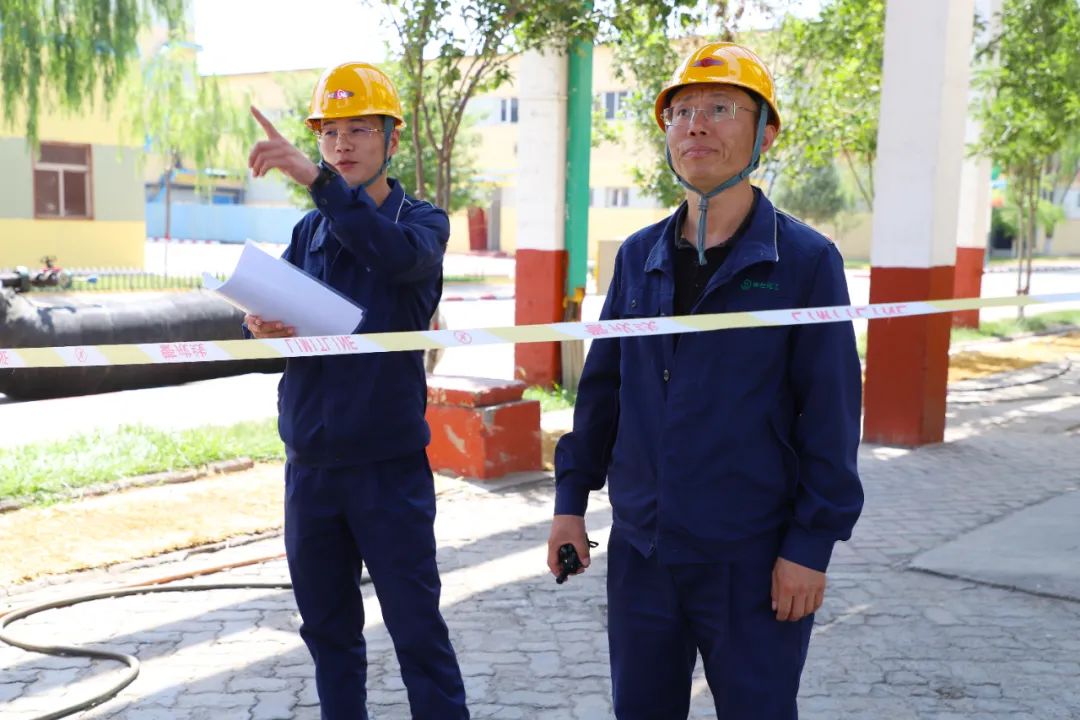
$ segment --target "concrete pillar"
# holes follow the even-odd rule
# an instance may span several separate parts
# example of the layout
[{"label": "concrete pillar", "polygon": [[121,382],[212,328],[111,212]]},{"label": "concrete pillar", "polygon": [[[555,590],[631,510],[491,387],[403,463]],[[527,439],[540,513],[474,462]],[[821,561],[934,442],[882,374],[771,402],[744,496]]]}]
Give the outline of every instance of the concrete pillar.
[{"label": "concrete pillar", "polygon": [[[957,250],[954,285],[954,296],[959,298],[980,296],[990,224],[990,189],[991,159],[983,157],[966,157],[962,165],[960,195],[958,207]],[[997,16],[1000,11],[1000,0],[975,0],[975,13],[988,27],[983,33],[988,36],[992,35],[997,24]],[[953,312],[953,325],[960,327],[978,328],[979,324],[979,310]],[[969,115],[966,124],[965,147],[977,141],[981,132],[981,125],[973,115]],[[969,95],[969,107],[979,98],[973,90]]]},{"label": "concrete pillar", "polygon": [[[567,61],[565,55],[530,51],[522,56],[518,81],[520,90],[518,143],[516,284],[515,323],[520,325],[563,321],[567,263],[565,240],[567,107]],[[528,383],[549,386],[562,380],[559,343],[528,343],[515,346],[516,377]]]},{"label": "concrete pillar", "polygon": [[[953,296],[959,192],[969,85],[973,0],[887,0],[882,94],[875,176],[870,303],[877,303],[949,298]],[[865,392],[864,438],[871,442],[910,446],[940,442],[944,434],[950,315],[875,320],[869,324]]]}]

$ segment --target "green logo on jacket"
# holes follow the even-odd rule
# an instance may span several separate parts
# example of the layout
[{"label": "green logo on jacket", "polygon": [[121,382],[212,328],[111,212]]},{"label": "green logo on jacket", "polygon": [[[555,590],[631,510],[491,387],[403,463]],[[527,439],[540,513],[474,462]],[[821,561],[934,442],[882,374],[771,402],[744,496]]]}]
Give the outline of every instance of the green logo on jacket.
[{"label": "green logo on jacket", "polygon": [[750,279],[744,279],[740,286],[741,290],[762,289],[770,291],[779,291],[779,283],[773,282],[754,281]]}]

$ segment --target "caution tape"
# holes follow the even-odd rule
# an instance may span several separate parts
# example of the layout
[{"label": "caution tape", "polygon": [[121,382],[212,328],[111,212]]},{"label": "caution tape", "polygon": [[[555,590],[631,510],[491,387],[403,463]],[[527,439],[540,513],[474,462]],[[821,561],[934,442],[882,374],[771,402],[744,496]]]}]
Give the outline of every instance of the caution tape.
[{"label": "caution tape", "polygon": [[1080,292],[1044,295],[953,299],[756,311],[667,317],[634,318],[589,322],[568,322],[461,330],[438,330],[252,340],[237,340],[26,348],[0,348],[0,368],[84,367],[205,362],[325,356],[455,348],[489,345],[603,339],[700,332],[737,328],[807,325],[847,321],[893,319],[976,309],[1080,301]]}]

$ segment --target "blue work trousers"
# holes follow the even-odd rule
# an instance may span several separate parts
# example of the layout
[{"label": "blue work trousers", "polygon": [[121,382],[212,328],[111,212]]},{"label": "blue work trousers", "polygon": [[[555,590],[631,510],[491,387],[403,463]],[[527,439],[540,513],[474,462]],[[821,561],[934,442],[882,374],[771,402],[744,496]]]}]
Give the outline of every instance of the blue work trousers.
[{"label": "blue work trousers", "polygon": [[688,717],[695,660],[699,651],[719,720],[797,720],[796,698],[814,617],[810,616],[796,622],[779,622],[771,608],[771,578],[777,547],[756,548],[752,556],[725,563],[661,565],[654,554],[646,558],[615,529],[610,536],[608,555],[609,646],[616,720],[676,720]]},{"label": "blue work trousers", "polygon": [[425,452],[421,451],[406,457],[348,468],[315,468],[286,464],[285,539],[289,570],[302,623],[300,633],[314,660],[322,720],[367,720],[366,701],[367,656],[363,633],[365,617],[360,585],[362,563],[366,563],[399,663],[414,720],[456,720],[469,718],[461,674],[439,607],[441,584],[436,563],[434,482]]}]

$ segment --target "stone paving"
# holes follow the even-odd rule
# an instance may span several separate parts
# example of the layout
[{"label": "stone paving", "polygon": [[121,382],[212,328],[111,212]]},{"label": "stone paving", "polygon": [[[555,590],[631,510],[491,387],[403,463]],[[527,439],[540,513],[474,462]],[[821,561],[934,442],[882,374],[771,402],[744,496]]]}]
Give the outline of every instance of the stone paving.
[{"label": "stone paving", "polygon": [[[948,443],[914,450],[865,445],[860,456],[867,505],[852,542],[838,546],[829,575],[829,591],[818,617],[800,697],[801,718],[814,720],[855,719],[891,720],[972,718],[1062,720],[1080,718],[1080,599],[1048,597],[910,570],[912,558],[994,520],[1080,487],[1080,368],[1070,368],[1061,376],[1030,385],[981,390],[970,385],[950,401]],[[443,607],[464,673],[473,718],[588,720],[612,718],[606,649],[603,545],[595,551],[592,570],[558,587],[544,568],[544,548],[552,500],[550,478],[489,486],[457,483],[440,496],[438,531],[444,587]],[[298,620],[289,590],[221,589],[102,600],[43,613],[13,625],[13,635],[38,643],[88,644],[135,654],[142,663],[142,673],[122,694],[77,717],[158,720],[319,718],[311,662],[297,635]],[[0,649],[0,718],[30,720],[101,691],[120,675],[118,663],[33,655],[5,646]],[[35,588],[25,601],[56,598],[109,584],[133,583],[205,566],[281,553],[280,537],[156,565]],[[394,655],[373,594],[368,591],[369,705],[373,719],[410,717]],[[273,559],[192,582],[281,582],[288,579],[282,559]],[[588,518],[590,534],[603,542],[612,518],[603,495],[594,497]],[[699,669],[691,718],[714,717],[709,692]]]}]

